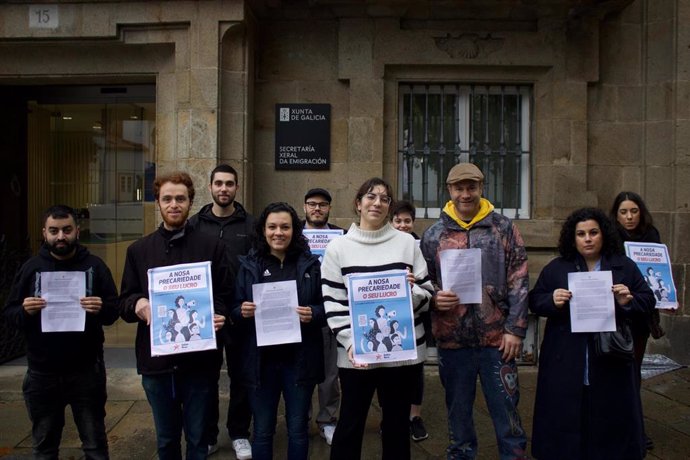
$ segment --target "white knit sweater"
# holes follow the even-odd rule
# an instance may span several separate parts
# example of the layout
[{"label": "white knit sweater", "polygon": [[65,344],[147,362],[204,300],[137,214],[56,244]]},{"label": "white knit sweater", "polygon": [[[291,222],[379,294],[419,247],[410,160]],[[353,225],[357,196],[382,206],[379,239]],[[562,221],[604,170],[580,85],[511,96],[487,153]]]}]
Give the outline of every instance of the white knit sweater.
[{"label": "white knit sweater", "polygon": [[[415,318],[422,312],[428,309],[433,290],[428,274],[426,263],[419,248],[411,235],[397,230],[388,223],[377,231],[366,231],[353,224],[345,235],[330,242],[326,250],[321,267],[322,277],[322,289],[328,324],[342,347],[338,347],[338,366],[344,368],[353,368],[348,358],[347,351],[352,345],[352,334],[349,317],[350,313],[346,283],[346,275],[409,268],[414,273],[416,282],[412,290],[412,299]],[[416,320],[415,332],[417,340],[417,360],[370,364],[368,368],[385,367],[394,367],[419,363],[426,359],[426,349],[423,324]]]}]

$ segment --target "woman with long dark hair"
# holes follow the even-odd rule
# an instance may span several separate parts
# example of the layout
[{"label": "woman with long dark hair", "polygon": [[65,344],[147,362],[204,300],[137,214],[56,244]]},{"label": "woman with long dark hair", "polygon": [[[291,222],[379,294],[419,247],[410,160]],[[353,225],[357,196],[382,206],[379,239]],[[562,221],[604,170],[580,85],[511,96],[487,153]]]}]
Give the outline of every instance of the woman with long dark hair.
[{"label": "woman with long dark hair", "polygon": [[[254,441],[252,445],[252,457],[256,460],[273,459],[273,438],[276,426],[278,405],[282,394],[285,403],[288,446],[287,459],[292,460],[306,460],[308,456],[308,413],[314,387],[324,379],[323,349],[321,329],[325,324],[321,287],[319,259],[310,253],[306,238],[302,235],[302,225],[295,210],[285,202],[268,204],[256,222],[253,246],[248,255],[240,258],[240,268],[237,276],[232,315],[233,322],[239,329],[241,337],[238,354],[243,362],[243,383],[248,386],[254,422]],[[299,316],[302,342],[258,347],[254,317],[257,309],[252,292],[253,284],[292,281],[296,281],[299,305],[295,305],[295,315]]]},{"label": "woman with long dark hair", "polygon": [[529,307],[535,314],[547,318],[539,360],[539,367],[533,423],[532,452],[536,459],[581,460],[632,460],[644,458],[645,452],[642,437],[643,424],[639,392],[635,379],[635,367],[632,359],[618,359],[597,355],[593,343],[595,333],[571,332],[570,301],[573,295],[568,288],[568,274],[572,272],[612,271],[611,291],[615,306],[616,323],[625,322],[635,313],[645,313],[654,308],[654,296],[634,262],[621,253],[618,235],[613,225],[603,211],[593,208],[585,208],[573,212],[563,224],[558,247],[560,255],[544,268],[529,296]]},{"label": "woman with long dark hair", "polygon": [[[642,197],[635,192],[623,191],[616,196],[610,211],[610,217],[615,226],[622,241],[628,241],[652,243],[661,243],[659,232],[654,226],[652,217]],[[638,385],[641,385],[641,367],[646,347],[650,334],[656,339],[663,336],[664,332],[660,324],[659,310],[655,309],[649,314],[634,315],[631,319],[631,328],[633,337],[634,351]],[[644,438],[647,449],[653,449],[654,443],[645,433]],[[651,285],[656,284],[656,278],[648,280],[651,289],[656,289]]]}]

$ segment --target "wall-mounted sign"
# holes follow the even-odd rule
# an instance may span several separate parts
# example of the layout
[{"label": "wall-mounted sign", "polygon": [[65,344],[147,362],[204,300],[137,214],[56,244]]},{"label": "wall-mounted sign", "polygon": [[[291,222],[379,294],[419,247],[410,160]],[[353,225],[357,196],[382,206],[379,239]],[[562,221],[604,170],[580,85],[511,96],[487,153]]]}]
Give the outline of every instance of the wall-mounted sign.
[{"label": "wall-mounted sign", "polygon": [[29,27],[33,29],[36,28],[42,28],[55,29],[59,27],[58,5],[37,4],[33,4],[29,6],[28,12],[29,18]]},{"label": "wall-mounted sign", "polygon": [[330,170],[330,130],[331,108],[330,104],[276,104],[275,125],[275,169],[280,170]]}]

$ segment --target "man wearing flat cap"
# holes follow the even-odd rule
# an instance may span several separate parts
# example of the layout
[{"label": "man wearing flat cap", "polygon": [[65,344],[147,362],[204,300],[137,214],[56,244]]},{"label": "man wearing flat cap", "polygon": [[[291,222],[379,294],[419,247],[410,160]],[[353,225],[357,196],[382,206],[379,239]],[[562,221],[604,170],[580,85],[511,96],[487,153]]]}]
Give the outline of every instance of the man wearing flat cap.
[{"label": "man wearing flat cap", "polygon": [[[500,459],[527,459],[526,438],[517,409],[519,398],[518,374],[515,360],[521,352],[527,326],[527,294],[529,289],[526,252],[521,235],[511,220],[495,212],[492,204],[483,197],[484,176],[480,169],[471,163],[462,163],[454,166],[449,172],[446,183],[451,200],[445,205],[439,220],[424,233],[420,245],[436,290],[435,307],[432,313],[433,332],[437,342],[439,358],[439,374],[445,390],[451,442],[447,449],[447,459],[475,458],[477,454],[477,441],[472,412],[478,374],[495,430]],[[440,255],[443,250],[477,248],[481,250],[482,303],[467,303],[454,292],[443,287],[441,282]]]},{"label": "man wearing flat cap", "polygon": [[[326,376],[324,382],[318,385],[319,410],[316,419],[320,434],[330,446],[334,434],[340,399],[340,393],[338,375],[336,341],[329,327],[325,326],[323,330],[324,358]],[[304,228],[318,230],[330,229],[335,230],[345,230],[328,222],[332,199],[330,193],[322,188],[312,188],[304,196],[304,211],[305,215]]]}]

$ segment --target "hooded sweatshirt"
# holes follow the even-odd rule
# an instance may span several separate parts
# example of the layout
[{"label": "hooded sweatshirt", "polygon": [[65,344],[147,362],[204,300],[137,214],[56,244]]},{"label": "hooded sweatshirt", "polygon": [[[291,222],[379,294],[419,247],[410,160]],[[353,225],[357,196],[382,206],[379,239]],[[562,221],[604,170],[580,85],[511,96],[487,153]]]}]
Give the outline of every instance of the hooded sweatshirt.
[{"label": "hooded sweatshirt", "polygon": [[[53,257],[45,246],[40,249],[39,254],[28,260],[16,274],[10,294],[4,310],[4,315],[10,324],[24,331],[26,337],[28,366],[31,370],[49,373],[65,373],[83,370],[102,361],[104,336],[102,325],[112,325],[118,317],[118,302],[117,291],[110,270],[100,258],[91,254],[86,247],[77,244],[74,256],[65,260],[59,260]],[[41,332],[41,312],[31,316],[25,312],[22,305],[25,298],[41,296],[41,273],[56,271],[82,271],[86,278],[86,296],[94,296],[101,297],[103,303],[100,312],[95,314],[86,313],[85,328],[83,332]]]}]

